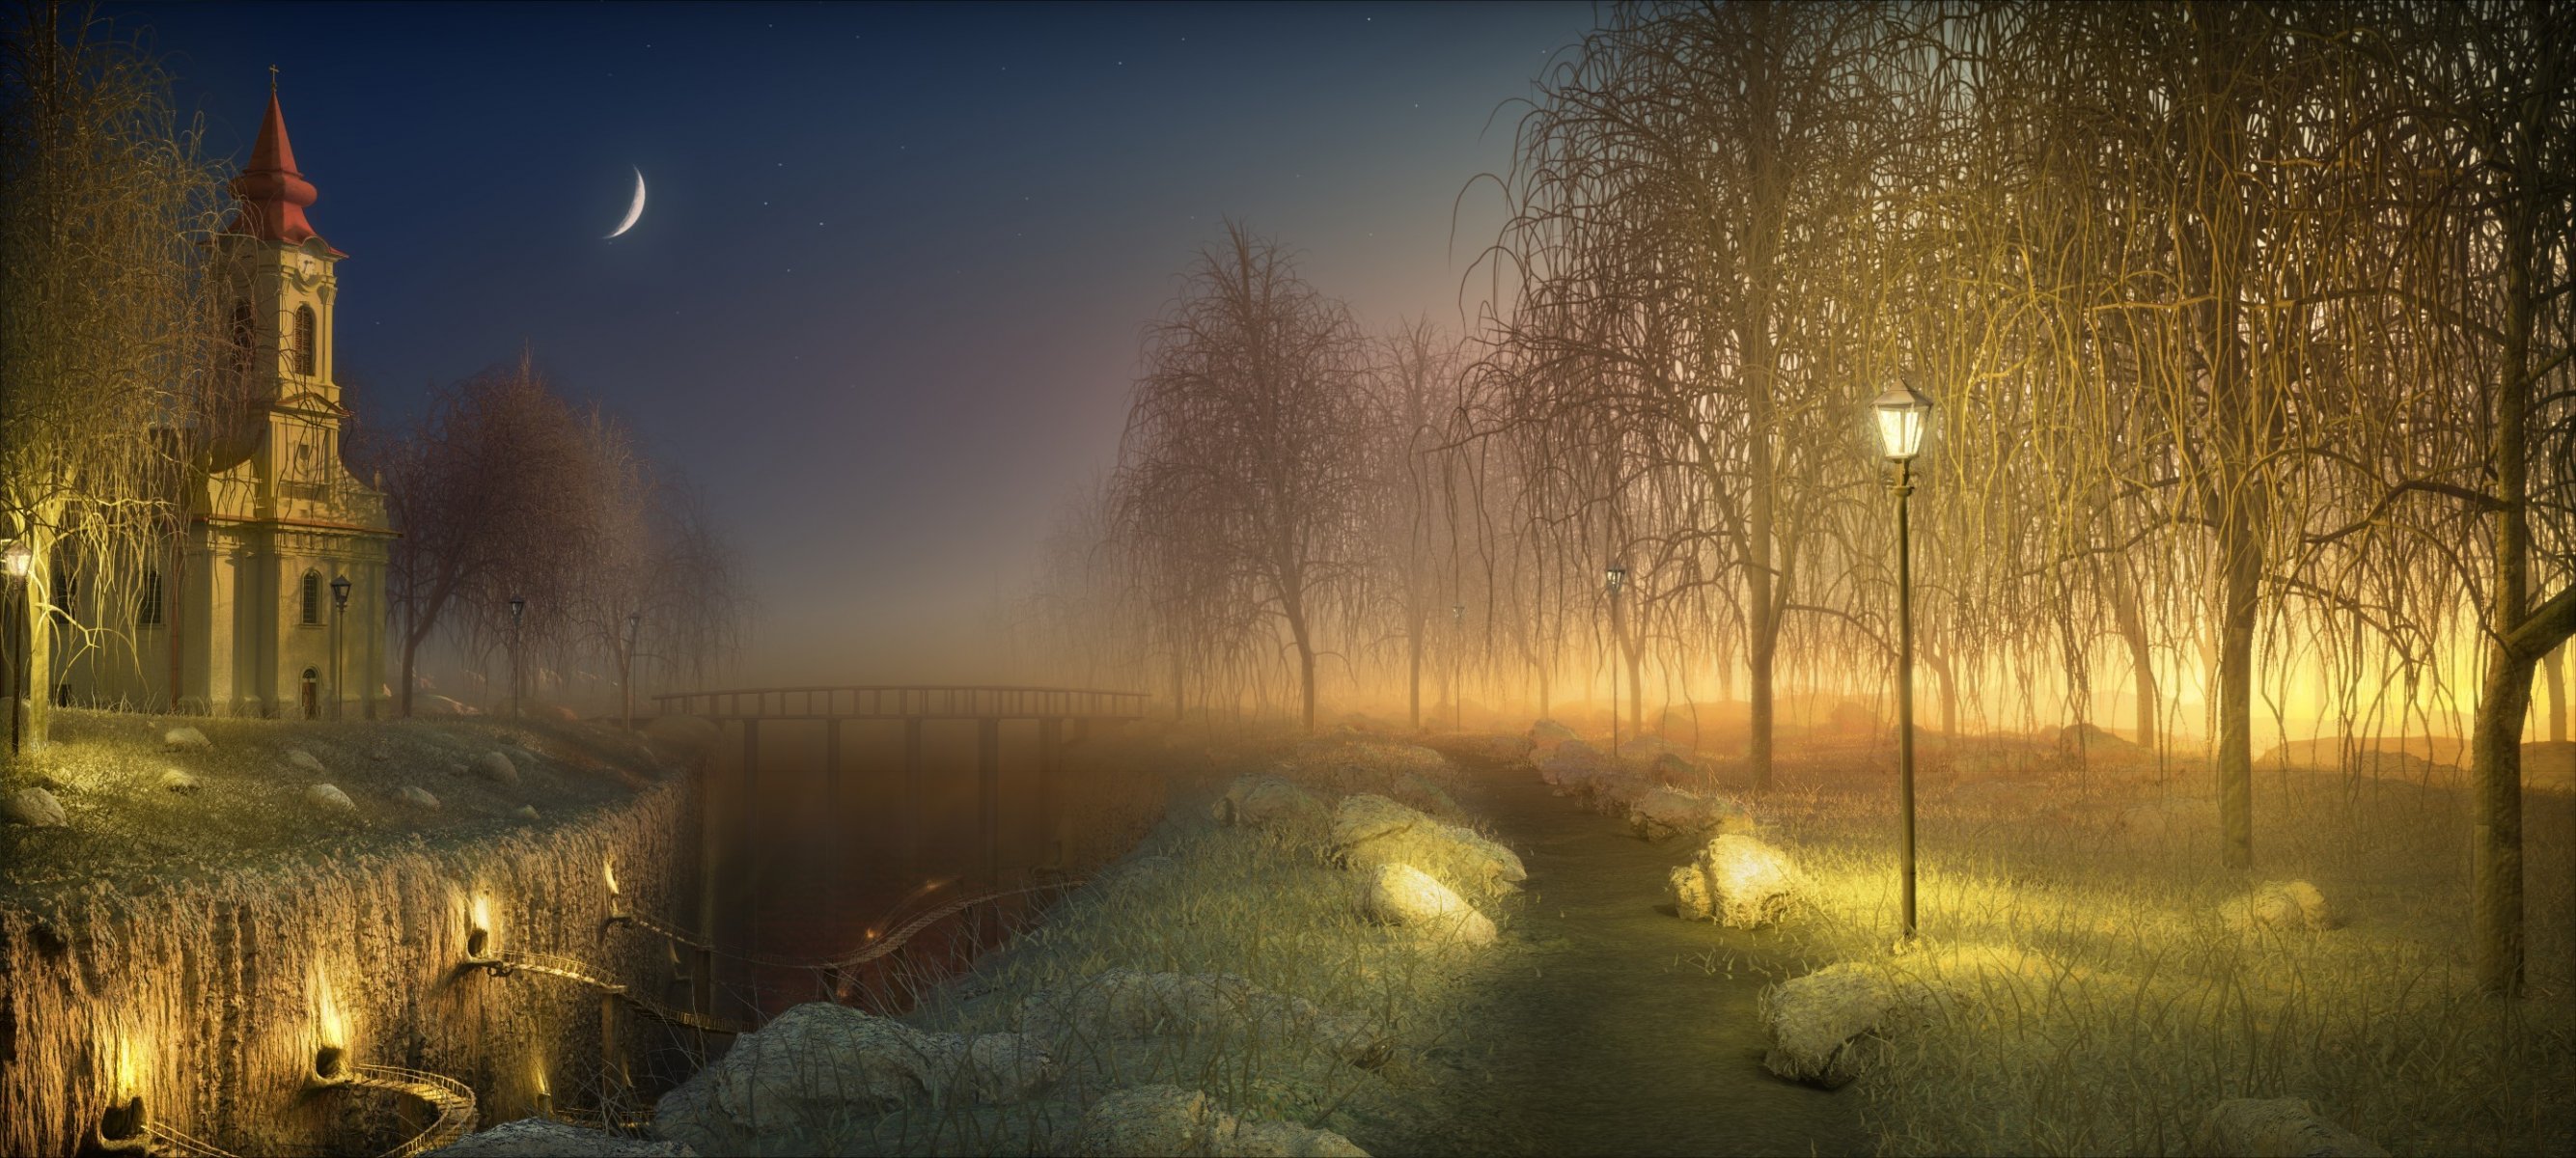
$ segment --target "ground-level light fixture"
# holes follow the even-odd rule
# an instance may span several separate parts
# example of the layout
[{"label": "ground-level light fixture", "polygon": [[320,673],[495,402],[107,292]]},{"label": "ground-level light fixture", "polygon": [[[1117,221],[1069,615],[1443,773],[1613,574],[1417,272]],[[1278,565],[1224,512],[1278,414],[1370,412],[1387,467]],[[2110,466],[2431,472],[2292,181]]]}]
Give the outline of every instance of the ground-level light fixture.
[{"label": "ground-level light fixture", "polygon": [[1910,462],[1921,453],[1933,406],[1931,398],[1902,381],[1879,395],[1873,402],[1883,456],[1897,468],[1889,488],[1896,500],[1898,613],[1897,672],[1901,813],[1901,936],[1910,940],[1917,932],[1917,889],[1914,790],[1914,729],[1913,718],[1909,498],[1913,489]]},{"label": "ground-level light fixture", "polygon": [[[32,568],[33,550],[23,535],[11,539],[5,547],[0,547],[0,574],[5,574],[11,594],[16,594]],[[0,662],[9,663],[8,672],[10,688],[11,752],[14,757],[21,749],[25,712],[19,705],[21,698],[31,698],[19,686],[21,675],[32,678],[32,674],[21,672],[22,664],[17,653],[0,654]]]},{"label": "ground-level light fixture", "polygon": [[24,579],[32,567],[33,551],[24,537],[11,540],[5,548],[0,548],[0,571],[5,571],[6,576],[12,580]]}]

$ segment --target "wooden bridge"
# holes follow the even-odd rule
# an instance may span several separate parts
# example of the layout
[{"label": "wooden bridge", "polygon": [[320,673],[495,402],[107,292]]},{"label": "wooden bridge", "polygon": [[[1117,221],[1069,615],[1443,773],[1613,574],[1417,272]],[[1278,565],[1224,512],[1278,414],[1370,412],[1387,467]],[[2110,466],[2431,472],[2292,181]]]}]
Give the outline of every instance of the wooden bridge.
[{"label": "wooden bridge", "polygon": [[984,884],[1000,885],[999,849],[1002,845],[1002,722],[1033,721],[1038,727],[1038,787],[1035,804],[1041,831],[1056,832],[1056,782],[1066,742],[1087,739],[1095,721],[1139,721],[1147,707],[1144,692],[1110,692],[1073,687],[1019,687],[1015,685],[830,685],[826,687],[758,687],[673,693],[653,697],[658,715],[695,715],[742,735],[742,800],[755,800],[760,779],[761,726],[820,723],[824,726],[824,764],[833,798],[840,798],[843,731],[854,723],[903,723],[902,776],[911,800],[925,799],[925,761],[922,757],[922,726],[933,721],[973,721],[976,728],[976,821],[984,862]]}]

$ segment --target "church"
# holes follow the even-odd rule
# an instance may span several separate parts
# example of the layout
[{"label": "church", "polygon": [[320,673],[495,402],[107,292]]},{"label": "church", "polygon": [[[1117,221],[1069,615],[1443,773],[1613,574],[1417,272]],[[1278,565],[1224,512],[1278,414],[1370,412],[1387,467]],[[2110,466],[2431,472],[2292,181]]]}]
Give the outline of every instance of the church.
[{"label": "church", "polygon": [[386,570],[392,531],[383,494],[356,479],[342,459],[343,405],[334,372],[338,264],[346,255],[319,236],[305,214],[319,193],[297,169],[274,84],[250,164],[231,183],[239,211],[214,246],[213,274],[227,307],[235,356],[245,376],[237,410],[183,476],[178,532],[137,579],[93,592],[73,591],[52,642],[62,667],[59,702],[179,713],[304,718],[358,718],[390,714],[385,680]]}]

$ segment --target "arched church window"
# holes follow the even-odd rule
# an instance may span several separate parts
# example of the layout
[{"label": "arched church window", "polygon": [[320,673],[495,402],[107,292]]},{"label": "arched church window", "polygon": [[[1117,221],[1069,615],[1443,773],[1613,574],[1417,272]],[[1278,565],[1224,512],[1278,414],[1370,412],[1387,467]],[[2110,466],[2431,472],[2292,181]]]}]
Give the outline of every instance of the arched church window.
[{"label": "arched church window", "polygon": [[298,306],[295,317],[294,365],[296,374],[309,376],[315,373],[317,320],[313,309],[309,306]]},{"label": "arched church window", "polygon": [[303,576],[300,594],[300,623],[307,625],[318,625],[321,621],[321,580],[317,571],[308,570]]},{"label": "arched church window", "polygon": [[137,626],[161,626],[164,622],[164,598],[162,577],[156,569],[146,569],[143,574],[138,597]]}]

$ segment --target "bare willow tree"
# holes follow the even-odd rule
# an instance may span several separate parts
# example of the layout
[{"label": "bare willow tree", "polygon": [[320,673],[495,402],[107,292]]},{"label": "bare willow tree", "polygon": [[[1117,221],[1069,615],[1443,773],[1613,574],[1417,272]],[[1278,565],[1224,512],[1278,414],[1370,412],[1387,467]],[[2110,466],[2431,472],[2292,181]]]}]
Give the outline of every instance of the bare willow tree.
[{"label": "bare willow tree", "polygon": [[[567,609],[580,563],[599,538],[592,433],[583,415],[552,390],[526,355],[515,363],[493,367],[440,392],[412,428],[365,448],[366,461],[380,472],[397,532],[388,565],[388,595],[401,645],[400,711],[412,714],[420,651],[444,629],[458,629],[478,651],[506,643],[514,630],[543,641]],[[509,623],[506,603],[513,596],[530,598],[539,618],[533,625]]]},{"label": "bare willow tree", "polygon": [[208,283],[206,245],[219,225],[221,189],[193,123],[183,125],[171,106],[168,78],[152,55],[92,14],[37,1],[10,7],[0,55],[0,535],[29,547],[32,565],[8,628],[33,686],[8,688],[28,739],[43,743],[51,675],[81,650],[132,646],[119,616],[85,624],[72,613],[75,572],[111,589],[138,576],[173,532],[179,469],[219,409],[228,379]]},{"label": "bare willow tree", "polygon": [[1343,305],[1318,293],[1296,273],[1287,250],[1238,223],[1228,223],[1223,243],[1204,252],[1186,278],[1184,293],[1149,331],[1115,485],[1121,507],[1150,521],[1175,521],[1168,530],[1207,551],[1218,576],[1240,576],[1260,607],[1275,617],[1293,655],[1303,723],[1313,729],[1317,702],[1317,660],[1332,625],[1348,611],[1364,474],[1357,379],[1364,366],[1364,341]]}]

